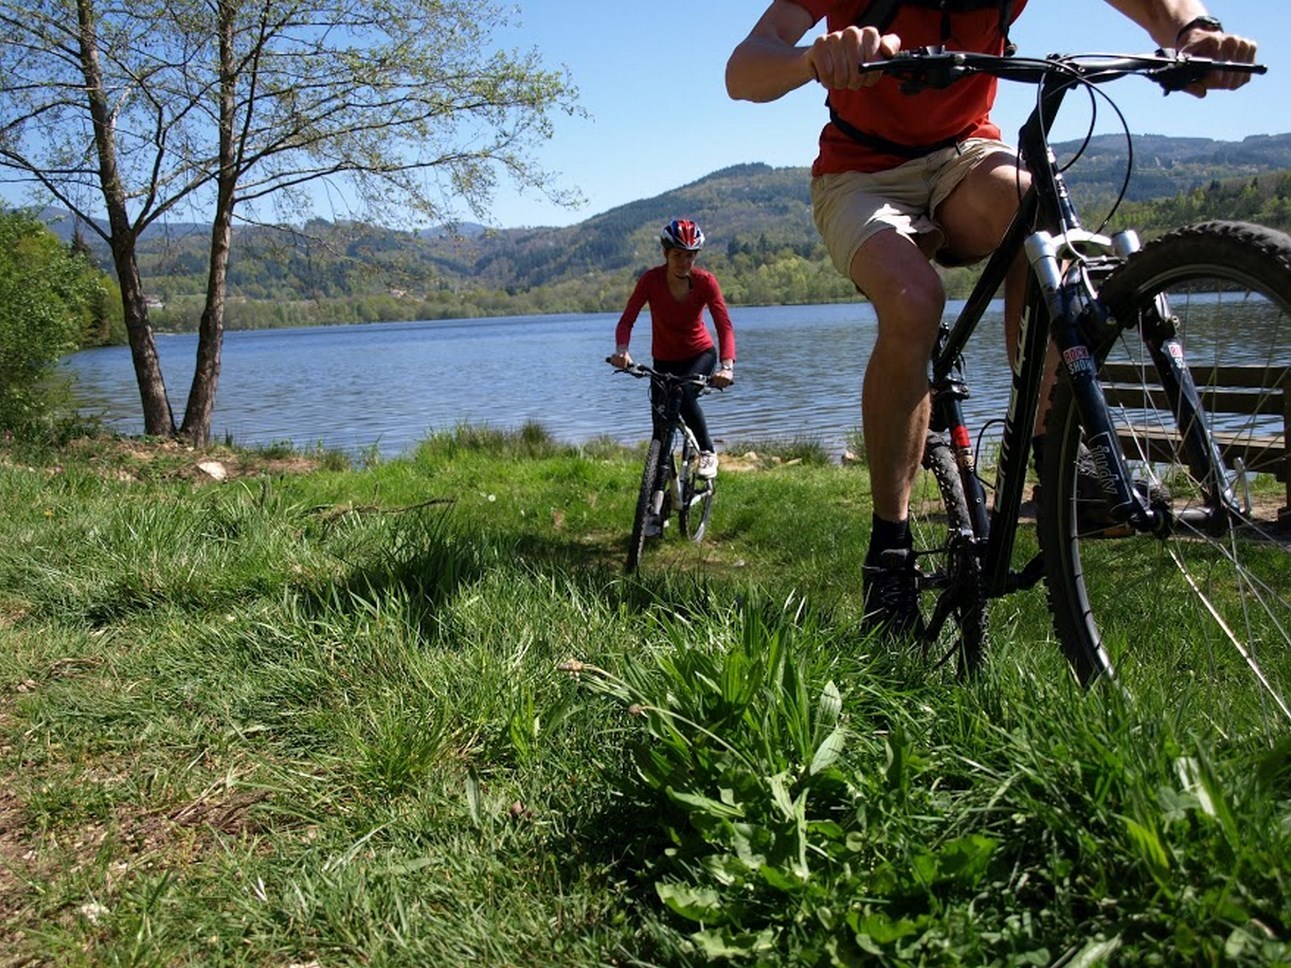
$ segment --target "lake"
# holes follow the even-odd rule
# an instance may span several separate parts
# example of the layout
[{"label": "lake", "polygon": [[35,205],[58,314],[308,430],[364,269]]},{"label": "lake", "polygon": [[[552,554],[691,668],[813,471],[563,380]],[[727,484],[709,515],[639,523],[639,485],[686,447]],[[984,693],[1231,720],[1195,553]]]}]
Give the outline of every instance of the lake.
[{"label": "lake", "polygon": [[[231,438],[238,445],[263,445],[287,441],[304,450],[319,445],[353,454],[375,451],[385,458],[400,455],[431,433],[467,423],[514,429],[530,421],[542,424],[555,438],[575,444],[603,435],[628,443],[646,439],[650,432],[646,382],[615,373],[603,360],[613,349],[616,314],[572,314],[226,332],[221,375],[212,427],[213,439]],[[839,455],[859,426],[860,386],[877,325],[869,303],[732,309],[739,357],[735,387],[704,397],[704,408],[719,446],[770,438],[810,438]],[[142,434],[141,406],[127,346],[85,350],[67,358],[84,411],[101,415],[109,428],[127,434]],[[1000,413],[1009,387],[998,304],[970,343],[968,375],[974,392],[966,407],[975,426]],[[176,419],[181,419],[194,365],[196,335],[158,335],[157,344]],[[634,357],[649,361],[649,319],[644,312],[633,333]]]}]

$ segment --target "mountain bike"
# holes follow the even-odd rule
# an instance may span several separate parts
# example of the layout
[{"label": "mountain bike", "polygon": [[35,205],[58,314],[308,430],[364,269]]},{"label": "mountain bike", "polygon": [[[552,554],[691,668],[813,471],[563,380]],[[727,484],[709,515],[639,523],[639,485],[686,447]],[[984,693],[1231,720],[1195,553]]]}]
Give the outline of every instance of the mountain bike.
[{"label": "mountain bike", "polygon": [[662,537],[675,508],[681,534],[696,542],[701,541],[709,525],[716,481],[698,476],[700,449],[694,434],[682,418],[680,410],[685,388],[692,385],[704,394],[710,387],[706,376],[678,376],[660,372],[642,364],[634,364],[626,368],[615,370],[639,378],[648,378],[656,392],[651,394],[655,429],[648,447],[626,560],[626,569],[630,574],[638,569],[647,542]]},{"label": "mountain bike", "polygon": [[[943,321],[929,367],[933,413],[912,511],[925,648],[966,674],[982,664],[988,648],[990,606],[1003,596],[1044,582],[1053,628],[1070,668],[1082,686],[1154,673],[1169,675],[1178,700],[1209,716],[1221,703],[1226,717],[1291,725],[1291,549],[1276,475],[1287,474],[1283,386],[1291,358],[1291,237],[1248,223],[1215,221],[1180,227],[1142,245],[1133,230],[1084,229],[1047,136],[1065,95],[1076,88],[1105,99],[1097,85],[1134,74],[1176,91],[1216,69],[1262,73],[1263,66],[1214,62],[1161,50],[1153,55],[1055,55],[1042,59],[959,53],[926,47],[862,68],[890,73],[912,87],[940,87],[979,73],[1037,86],[1036,106],[1021,129],[1018,147],[1032,178],[1015,218],[955,320]],[[962,351],[1020,252],[1030,267],[1007,414],[1003,417],[992,482],[977,466],[986,428],[974,442],[964,420],[963,401],[969,396]],[[1058,378],[1049,400],[1036,499],[1037,551],[1018,546],[1034,422],[1039,412],[1049,342],[1057,346]],[[1219,394],[1232,364],[1261,372],[1251,417],[1220,417]],[[1240,676],[1257,683],[1245,709],[1232,710],[1232,684]],[[1133,375],[1132,386],[1111,395],[1104,376],[1114,364]]]}]

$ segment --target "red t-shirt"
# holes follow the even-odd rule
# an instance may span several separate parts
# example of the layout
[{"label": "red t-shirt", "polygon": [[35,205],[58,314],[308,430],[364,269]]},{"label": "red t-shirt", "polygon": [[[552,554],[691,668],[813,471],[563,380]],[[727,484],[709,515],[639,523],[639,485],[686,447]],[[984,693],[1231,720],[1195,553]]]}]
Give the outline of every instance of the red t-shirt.
[{"label": "red t-shirt", "polygon": [[[935,143],[947,138],[1000,138],[1000,130],[989,118],[997,87],[996,78],[980,75],[961,80],[944,89],[931,89],[913,93],[901,93],[899,80],[884,76],[874,86],[855,90],[837,90],[829,92],[830,103],[842,119],[859,130],[902,145],[918,146]],[[999,6],[950,15],[951,35],[944,38],[941,10],[899,3],[894,19],[884,32],[898,34],[903,49],[942,44],[949,49],[1000,54],[1005,40],[1000,29]],[[813,165],[813,175],[851,171],[871,172],[886,170],[910,160],[857,142],[830,123],[821,131],[819,155]],[[793,0],[817,20],[825,18],[828,31],[841,30],[853,24],[869,5],[870,0]],[[1024,9],[1026,0],[1014,0],[1013,19]]]},{"label": "red t-shirt", "polygon": [[713,340],[704,322],[703,311],[707,305],[717,330],[721,360],[735,360],[735,344],[733,326],[716,277],[704,270],[692,269],[690,290],[683,300],[676,299],[669,290],[665,264],[648,270],[639,278],[616,328],[615,337],[617,346],[627,346],[632,328],[642,308],[648,303],[652,322],[652,354],[655,359],[672,362],[689,359],[714,346]]}]

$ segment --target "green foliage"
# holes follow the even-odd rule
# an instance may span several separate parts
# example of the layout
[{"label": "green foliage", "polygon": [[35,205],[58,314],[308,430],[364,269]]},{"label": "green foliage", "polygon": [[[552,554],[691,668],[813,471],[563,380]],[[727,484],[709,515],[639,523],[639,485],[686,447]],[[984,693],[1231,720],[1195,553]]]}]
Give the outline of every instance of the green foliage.
[{"label": "green foliage", "polygon": [[654,667],[626,664],[621,677],[577,662],[568,665],[594,689],[614,697],[641,723],[631,773],[618,781],[642,817],[652,818],[638,845],[643,871],[697,959],[761,965],[915,964],[1048,965],[1063,957],[1094,965],[1115,952],[1118,964],[1281,962],[1291,951],[1278,928],[1287,916],[1282,871],[1266,861],[1283,850],[1284,833],[1238,825],[1234,811],[1256,808],[1275,825],[1279,785],[1257,777],[1285,776],[1287,747],[1224,752],[1220,768],[1213,747],[1180,729],[1162,705],[1132,712],[1114,695],[1084,698],[1061,679],[1048,682],[1003,670],[975,691],[911,684],[914,664],[854,655],[830,663],[831,645],[811,616],[744,605],[702,639],[695,627],[667,626],[668,646]]},{"label": "green foliage", "polygon": [[1114,227],[1136,227],[1146,238],[1191,222],[1220,218],[1248,221],[1285,231],[1291,228],[1291,170],[1248,177],[1210,181],[1207,185],[1167,198],[1125,204],[1119,209],[1113,222]]},{"label": "green foliage", "polygon": [[102,317],[106,297],[98,274],[84,259],[69,252],[43,224],[25,212],[0,210],[0,431],[29,436],[50,426],[56,406],[64,399],[57,381],[52,379],[57,359],[80,344]]},{"label": "green foliage", "polygon": [[809,464],[725,475],[706,542],[663,541],[631,580],[619,570],[641,459],[623,447],[562,447],[533,425],[513,430],[462,427],[428,440],[412,458],[307,474],[283,473],[284,449],[219,455],[238,474],[219,484],[192,474],[198,454],[171,442],[95,440],[59,451],[0,449],[0,588],[0,763],[8,784],[3,932],[14,960],[58,963],[247,964],[782,965],[1273,965],[1288,961],[1291,742],[1232,731],[1224,710],[1180,703],[1176,635],[1145,628],[1130,689],[1080,692],[1063,669],[1038,590],[999,600],[987,675],[971,684],[855,632],[867,478],[855,468]]}]

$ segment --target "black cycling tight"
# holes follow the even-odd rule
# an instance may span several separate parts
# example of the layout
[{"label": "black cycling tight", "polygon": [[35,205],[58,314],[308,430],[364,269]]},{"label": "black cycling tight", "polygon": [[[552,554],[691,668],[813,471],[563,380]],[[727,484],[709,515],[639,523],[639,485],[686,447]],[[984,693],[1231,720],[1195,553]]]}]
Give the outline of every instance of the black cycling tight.
[{"label": "black cycling tight", "polygon": [[[699,388],[687,385],[683,390],[683,398],[680,410],[683,418],[694,434],[701,450],[712,452],[715,448],[702,411],[698,403]],[[711,375],[717,363],[717,351],[714,346],[690,359],[678,361],[654,360],[654,370],[678,376]],[[652,403],[658,405],[659,401],[653,399],[658,390],[652,384]],[[656,427],[656,436],[660,428]]]}]

